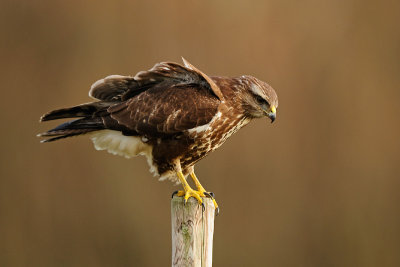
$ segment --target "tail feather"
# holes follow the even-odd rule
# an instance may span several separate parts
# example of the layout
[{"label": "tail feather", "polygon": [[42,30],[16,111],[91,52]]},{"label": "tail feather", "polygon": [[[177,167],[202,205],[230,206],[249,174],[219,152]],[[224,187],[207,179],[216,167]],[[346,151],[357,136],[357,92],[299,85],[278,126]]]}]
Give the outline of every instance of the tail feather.
[{"label": "tail feather", "polygon": [[40,119],[40,121],[46,121],[58,119],[67,118],[85,117],[92,116],[97,113],[108,108],[113,103],[109,102],[100,101],[98,102],[88,103],[72,107],[55,110],[47,113],[43,115]]},{"label": "tail feather", "polygon": [[77,136],[82,134],[84,133],[70,133],[72,134],[67,134],[58,136],[43,140],[39,141],[42,143],[52,142],[58,140],[70,137]]},{"label": "tail feather", "polygon": [[41,142],[49,142],[58,140],[64,138],[85,134],[89,132],[105,129],[102,119],[98,117],[94,118],[84,118],[78,119],[71,121],[66,122],[46,132],[42,133],[37,136],[42,137],[52,137]]}]

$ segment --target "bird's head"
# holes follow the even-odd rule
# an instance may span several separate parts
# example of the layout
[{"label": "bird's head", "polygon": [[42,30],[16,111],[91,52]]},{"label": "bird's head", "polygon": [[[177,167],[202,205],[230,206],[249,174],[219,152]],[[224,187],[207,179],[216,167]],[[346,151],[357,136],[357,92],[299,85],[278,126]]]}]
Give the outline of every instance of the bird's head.
[{"label": "bird's head", "polygon": [[276,112],[278,105],[278,98],[275,91],[270,85],[251,76],[241,76],[240,78],[244,86],[244,95],[242,98],[245,111],[247,114],[245,115],[255,118],[260,118],[265,116],[269,117],[272,123],[276,118]]}]

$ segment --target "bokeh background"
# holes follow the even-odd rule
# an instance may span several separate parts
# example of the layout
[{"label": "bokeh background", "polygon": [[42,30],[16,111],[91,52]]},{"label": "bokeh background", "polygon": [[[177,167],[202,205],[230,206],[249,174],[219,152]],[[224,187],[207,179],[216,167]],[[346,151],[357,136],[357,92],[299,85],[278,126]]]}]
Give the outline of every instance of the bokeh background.
[{"label": "bokeh background", "polygon": [[400,266],[400,106],[400,1],[339,1],[306,0],[302,1],[197,1],[191,0],[149,1],[1,1],[0,12],[1,139],[0,161],[0,266],[169,266],[171,259],[170,193],[178,188],[167,182],[159,182],[151,176],[144,158],[128,160],[95,150],[87,137],[81,137],[49,144],[40,144],[36,134],[55,126],[56,122],[38,124],[39,116],[52,109],[87,102],[90,85],[98,79],[111,74],[133,75],[161,61],[181,62],[181,55],[209,75],[236,76],[250,74],[268,82],[276,89],[280,100],[277,121],[272,125],[266,120],[257,120],[237,133],[222,147],[197,165],[197,173],[206,189],[215,192],[222,212],[215,222],[213,266]]}]

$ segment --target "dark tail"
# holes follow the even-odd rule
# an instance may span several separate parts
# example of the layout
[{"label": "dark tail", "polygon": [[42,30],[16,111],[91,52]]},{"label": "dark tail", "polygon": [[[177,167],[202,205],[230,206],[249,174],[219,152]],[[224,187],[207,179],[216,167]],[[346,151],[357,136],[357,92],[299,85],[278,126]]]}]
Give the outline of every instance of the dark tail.
[{"label": "dark tail", "polygon": [[91,132],[100,130],[105,129],[103,121],[100,115],[102,111],[106,110],[110,103],[104,102],[94,102],[73,107],[56,110],[50,112],[44,115],[40,119],[40,121],[44,121],[60,119],[67,118],[79,118],[62,124],[53,129],[38,135],[40,137],[52,137],[41,141],[42,142],[49,142],[54,141],[65,138],[85,134]]},{"label": "dark tail", "polygon": [[106,110],[109,106],[113,104],[114,103],[100,101],[102,102],[98,102],[88,103],[68,108],[65,108],[52,111],[45,114],[40,118],[40,122],[45,121],[66,118],[87,117],[96,115],[102,111]]}]

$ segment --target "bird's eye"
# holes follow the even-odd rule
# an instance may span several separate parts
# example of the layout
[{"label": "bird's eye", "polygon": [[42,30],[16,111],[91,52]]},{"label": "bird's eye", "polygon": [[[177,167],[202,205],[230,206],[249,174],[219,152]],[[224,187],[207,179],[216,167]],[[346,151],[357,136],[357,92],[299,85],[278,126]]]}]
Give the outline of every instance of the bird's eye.
[{"label": "bird's eye", "polygon": [[255,96],[257,102],[261,105],[261,104],[265,104],[269,105],[269,104],[265,99],[258,95]]}]

